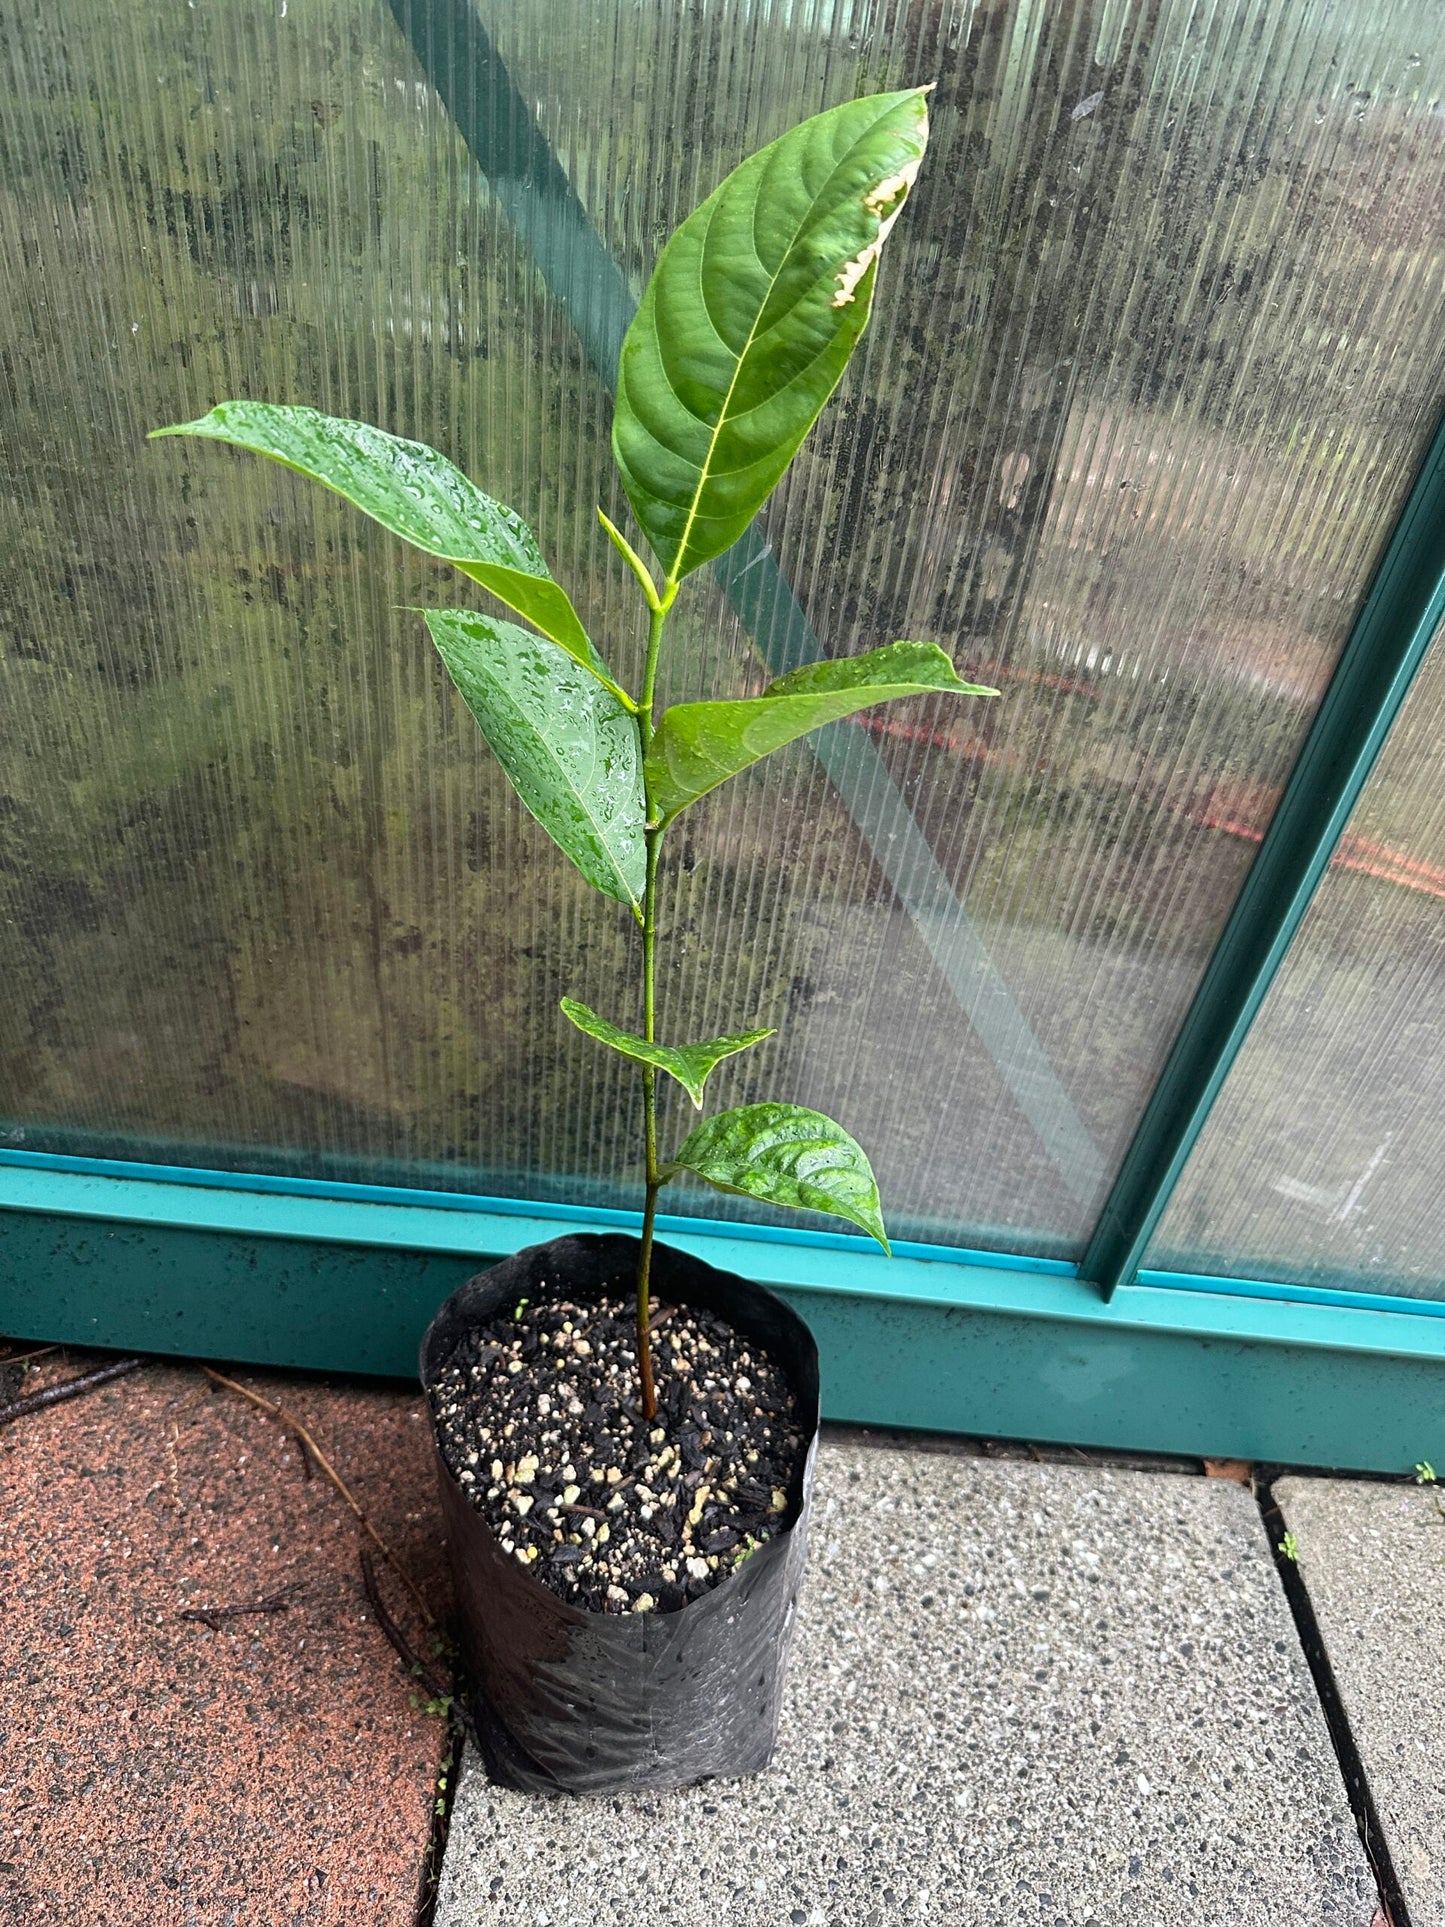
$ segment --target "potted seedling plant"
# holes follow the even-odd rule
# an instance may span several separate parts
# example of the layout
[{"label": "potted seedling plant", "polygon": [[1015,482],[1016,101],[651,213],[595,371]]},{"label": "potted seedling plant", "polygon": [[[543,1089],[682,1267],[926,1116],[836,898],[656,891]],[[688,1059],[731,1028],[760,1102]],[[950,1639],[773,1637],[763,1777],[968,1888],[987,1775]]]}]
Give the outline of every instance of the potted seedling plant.
[{"label": "potted seedling plant", "polygon": [[762,1767],[775,1740],[783,1662],[801,1571],[818,1406],[817,1354],[806,1328],[776,1297],[653,1239],[659,1194],[681,1172],[756,1201],[840,1216],[888,1247],[875,1177],[860,1145],[833,1119],[791,1102],[758,1102],[704,1116],[679,1145],[658,1142],[657,1080],[675,1078],[701,1112],[713,1067],[774,1034],[762,1023],[701,1040],[659,1039],[655,1026],[660,860],[671,826],[715,787],[818,726],[899,697],[996,694],[961,680],[936,642],[905,640],[793,670],[752,698],[656,705],[667,620],[686,580],[740,538],[779,481],[841,376],[869,318],[882,249],[925,155],[926,89],[858,98],[800,124],[735,169],[666,243],[620,351],[612,452],[653,566],[604,514],[600,520],[637,582],[648,630],[641,688],[629,691],[610,671],[525,525],[430,448],[306,408],[232,401],[163,434],[210,438],[265,455],[336,491],[395,535],[452,564],[521,620],[457,609],[425,611],[424,622],[460,695],[524,803],[585,878],[637,924],[637,975],[605,1015],[564,998],[566,1020],[641,1070],[645,1196],[640,1236],[567,1237],[519,1253],[469,1282],[436,1315],[421,1360],[438,1444],[446,1525],[491,1771],[516,1786],[584,1788],[674,1784]]}]

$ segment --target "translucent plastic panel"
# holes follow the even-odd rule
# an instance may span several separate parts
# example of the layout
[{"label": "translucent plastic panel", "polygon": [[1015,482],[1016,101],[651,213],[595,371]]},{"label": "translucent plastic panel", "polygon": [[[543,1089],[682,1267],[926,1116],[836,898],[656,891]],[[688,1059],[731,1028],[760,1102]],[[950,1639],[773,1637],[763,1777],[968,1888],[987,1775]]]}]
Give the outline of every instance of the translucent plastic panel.
[{"label": "translucent plastic panel", "polygon": [[1246,1041],[1147,1256],[1148,1265],[1445,1299],[1445,860],[1445,650],[1438,635],[1322,886]]},{"label": "translucent plastic panel", "polygon": [[[986,708],[920,701],[782,754],[690,814],[669,863],[663,1036],[776,1022],[780,1039],[717,1074],[719,1103],[768,1092],[830,1110],[873,1152],[895,1233],[1067,1253],[1082,1243],[1255,847],[1422,448],[1442,386],[1437,213],[1445,180],[1437,8],[1262,0],[1240,6],[739,0],[479,0],[498,58],[467,33],[462,0],[237,0],[146,8],[117,0],[0,0],[0,285],[4,290],[0,615],[5,857],[0,870],[0,1096],[11,1144],[619,1203],[637,1201],[636,1083],[556,1015],[564,991],[629,1022],[635,942],[624,911],[588,894],[506,792],[406,608],[464,590],[273,467],[142,433],[235,394],[311,403],[433,441],[530,519],[612,663],[635,675],[641,639],[635,602],[592,512],[624,513],[607,458],[608,354],[663,236],[732,162],[804,114],[869,87],[935,80],[933,151],[891,247],[873,331],[739,574],[698,580],[676,620],[668,697],[757,688],[767,665],[933,635],[1004,696]],[[676,1192],[674,1206],[730,1210],[713,1195]]]}]

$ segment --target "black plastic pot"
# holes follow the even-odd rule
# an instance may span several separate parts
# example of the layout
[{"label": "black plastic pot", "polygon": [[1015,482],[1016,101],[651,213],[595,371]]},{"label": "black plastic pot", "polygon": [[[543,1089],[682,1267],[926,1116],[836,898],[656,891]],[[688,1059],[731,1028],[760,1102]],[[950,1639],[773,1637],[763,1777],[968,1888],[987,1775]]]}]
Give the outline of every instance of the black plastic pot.
[{"label": "black plastic pot", "polygon": [[[803,1571],[819,1413],[817,1349],[804,1323],[773,1293],[660,1244],[652,1260],[653,1292],[662,1301],[710,1309],[760,1345],[789,1374],[808,1447],[778,1533],[717,1587],[673,1613],[589,1613],[565,1602],[508,1556],[437,1452],[448,1552],[462,1619],[465,1658],[479,1689],[474,1713],[489,1774],[502,1785],[535,1792],[677,1787],[711,1777],[748,1775],[766,1767],[775,1745],[787,1653]],[[468,1281],[441,1307],[421,1343],[420,1376],[428,1392],[465,1332],[503,1305],[555,1285],[584,1301],[632,1279],[638,1240],[625,1235],[585,1235],[527,1248]]]}]

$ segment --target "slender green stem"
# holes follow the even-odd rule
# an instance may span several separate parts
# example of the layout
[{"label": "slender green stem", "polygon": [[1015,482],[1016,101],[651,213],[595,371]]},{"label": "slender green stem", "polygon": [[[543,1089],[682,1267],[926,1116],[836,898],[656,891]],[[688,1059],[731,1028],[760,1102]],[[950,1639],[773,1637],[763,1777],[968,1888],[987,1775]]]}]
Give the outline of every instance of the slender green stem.
[{"label": "slender green stem", "polygon": [[[650,1423],[657,1413],[651,1361],[650,1326],[650,1270],[660,1178],[657,1147],[656,1072],[652,1066],[643,1067],[646,1153],[646,1187],[644,1216],[637,1272],[637,1341],[645,1417]],[[654,1041],[656,898],[656,880],[661,831],[647,830],[647,865],[643,931],[644,1031],[648,1041]]]},{"label": "slender green stem", "polygon": [[[644,1217],[637,1272],[637,1341],[644,1414],[649,1423],[656,1417],[656,1399],[651,1357],[650,1324],[650,1271],[657,1201],[661,1183],[657,1150],[656,1073],[652,1067],[643,1067],[646,1156],[646,1187]],[[656,922],[657,876],[663,826],[652,822],[649,798],[645,833],[646,869],[643,902],[643,979],[644,1035],[649,1042],[655,1041]],[[644,759],[653,736],[652,710],[662,633],[667,612],[677,588],[669,583],[664,599],[651,607],[647,651],[639,718]]]},{"label": "slender green stem", "polygon": [[660,657],[661,638],[666,617],[677,592],[677,584],[668,583],[656,604],[650,608],[648,641],[643,684],[639,708],[644,754],[650,746],[653,729],[652,714],[657,670]]}]

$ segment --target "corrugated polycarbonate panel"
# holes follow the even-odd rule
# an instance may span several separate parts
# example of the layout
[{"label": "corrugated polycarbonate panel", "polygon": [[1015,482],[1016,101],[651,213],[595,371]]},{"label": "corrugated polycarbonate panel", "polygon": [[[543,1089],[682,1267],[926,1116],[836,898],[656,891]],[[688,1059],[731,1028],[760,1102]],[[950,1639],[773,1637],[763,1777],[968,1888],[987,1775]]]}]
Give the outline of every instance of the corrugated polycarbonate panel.
[{"label": "corrugated polycarbonate panel", "polygon": [[1445,843],[1445,653],[1438,634],[1304,923],[1277,975],[1167,1210],[1145,1262],[1151,1267],[1445,1299]]},{"label": "corrugated polycarbonate panel", "polygon": [[[1436,8],[1267,0],[1237,5],[1014,5],[482,0],[521,117],[532,113],[635,297],[666,233],[739,156],[805,114],[867,88],[935,80],[933,151],[890,247],[872,334],[766,521],[773,554],[731,588],[697,577],[673,621],[667,697],[754,690],[789,636],[841,655],[899,636],[937,636],[998,702],[899,706],[779,755],[684,818],[667,859],[661,1035],[675,1042],[752,1022],[780,1025],[778,1041],[718,1071],[716,1102],[772,1094],[830,1110],[870,1149],[896,1233],[1065,1254],[1082,1245],[1278,794],[1429,432],[1441,387],[1438,220],[1445,164]],[[589,894],[505,790],[407,607],[480,598],[281,471],[215,448],[142,438],[231,394],[310,403],[432,441],[529,518],[611,662],[635,677],[643,625],[593,512],[625,513],[606,455],[611,402],[573,323],[607,334],[608,282],[535,168],[484,177],[414,50],[461,44],[442,0],[264,0],[142,8],[109,0],[0,0],[0,274],[4,290],[0,1022],[6,1143],[617,1204],[639,1199],[633,1076],[556,1016],[563,992],[633,1022],[637,944],[625,912]],[[495,104],[497,76],[470,42],[451,79]],[[727,1214],[726,1200],[678,1191],[670,1205]]]}]

